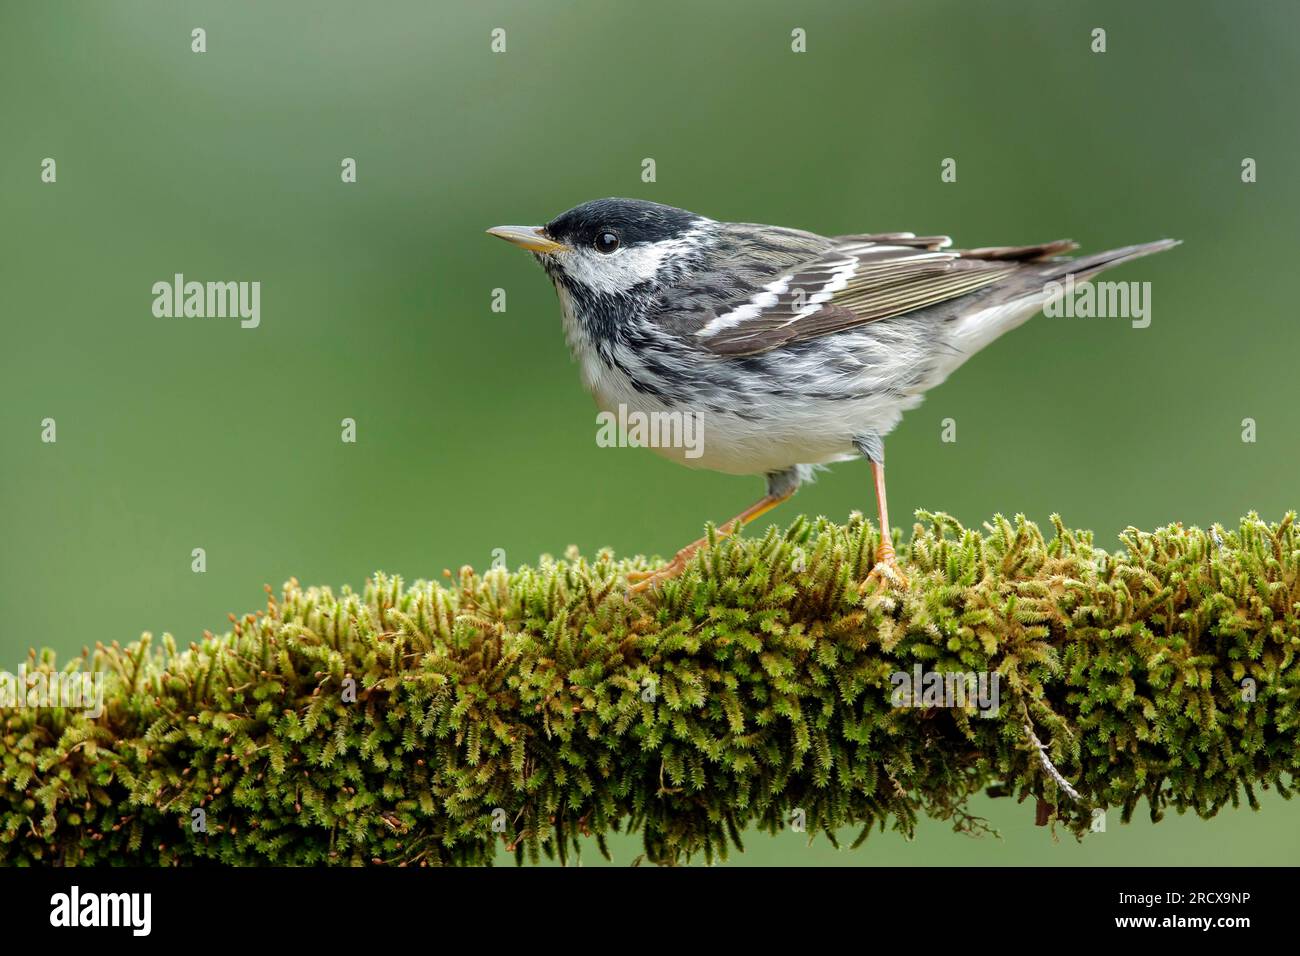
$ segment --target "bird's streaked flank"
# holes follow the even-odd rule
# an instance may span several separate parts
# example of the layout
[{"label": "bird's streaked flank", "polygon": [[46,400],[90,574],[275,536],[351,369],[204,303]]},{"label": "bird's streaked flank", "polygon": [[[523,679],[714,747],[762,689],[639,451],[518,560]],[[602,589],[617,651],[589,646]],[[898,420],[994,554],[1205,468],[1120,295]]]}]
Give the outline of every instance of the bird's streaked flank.
[{"label": "bird's streaked flank", "polygon": [[[487,231],[533,253],[556,285],[562,308],[565,333],[586,385],[604,412],[632,409],[643,415],[692,414],[704,422],[703,454],[687,455],[678,447],[656,446],[657,451],[690,466],[767,477],[765,496],[718,530],[725,535],[788,499],[819,465],[864,456],[871,464],[880,525],[888,528],[883,439],[921,398],[978,350],[1037,313],[1048,297],[1047,285],[1072,277],[1077,281],[1177,244],[1168,239],[1072,259],[1060,256],[1076,246],[1070,241],[953,250],[948,236],[919,237],[903,232],[827,237],[796,229],[713,220],[681,209],[640,200],[604,199],[581,204],[542,226],[499,226]],[[642,580],[643,585],[677,573],[705,542],[700,538]],[[893,543],[886,537],[876,557],[880,573],[898,580]]]},{"label": "bird's streaked flank", "polygon": [[[866,584],[880,536],[866,521],[797,523],[784,533],[721,541],[656,590],[630,596],[625,577],[646,562],[572,556],[511,572],[463,570],[445,585],[376,576],[361,593],[288,585],[259,612],[236,618],[233,632],[178,648],[173,638],[97,648],[60,669],[50,653],[33,654],[27,670],[92,669],[107,674],[103,715],[70,709],[0,708],[0,864],[482,864],[509,850],[520,860],[571,856],[590,832],[601,850],[610,832],[641,832],[647,858],[662,864],[723,855],[752,827],[779,833],[796,848],[817,833],[834,839],[889,826],[910,834],[922,813],[978,830],[968,799],[983,790],[1020,797],[1082,836],[1108,811],[1111,834],[1144,801],[1156,820],[1168,809],[1208,816],[1271,787],[1288,796],[1300,769],[1300,543],[1291,515],[1274,525],[1250,515],[1231,531],[1171,528],[1123,534],[1124,552],[1112,556],[1058,523],[1050,541],[1030,522],[995,519],[981,535],[941,515],[923,516],[902,556],[908,587]],[[993,716],[944,706],[896,706],[894,675],[926,671],[999,675],[1000,693]],[[194,832],[194,809],[206,814],[206,831]]]}]

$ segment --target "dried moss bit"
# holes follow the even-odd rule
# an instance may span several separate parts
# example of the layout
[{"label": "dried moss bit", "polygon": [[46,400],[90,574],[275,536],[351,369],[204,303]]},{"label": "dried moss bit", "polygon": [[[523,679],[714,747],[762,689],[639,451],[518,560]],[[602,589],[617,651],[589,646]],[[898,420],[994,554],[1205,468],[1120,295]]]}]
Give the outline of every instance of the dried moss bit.
[{"label": "dried moss bit", "polygon": [[[1049,542],[1031,522],[995,518],[981,535],[940,514],[922,514],[904,559],[909,588],[861,592],[877,533],[857,515],[845,526],[800,520],[786,531],[719,543],[658,593],[629,598],[622,577],[644,559],[548,559],[514,573],[464,571],[443,585],[376,575],[361,594],[287,584],[262,613],[237,617],[233,631],[178,649],[174,639],[102,646],[64,668],[105,673],[108,700],[99,720],[58,708],[1,710],[0,856],[6,863],[481,864],[507,846],[519,860],[571,856],[586,833],[639,830],[648,860],[663,863],[725,856],[750,826],[778,832],[795,816],[831,839],[846,825],[911,830],[922,813],[978,830],[965,801],[984,788],[1032,801],[1082,835],[1096,808],[1120,807],[1126,820],[1144,798],[1156,820],[1170,807],[1206,816],[1272,785],[1288,796],[1300,763],[1300,554],[1292,514],[1273,526],[1249,515],[1233,533],[1171,527],[1121,535],[1126,551],[1110,555],[1058,521]],[[965,710],[890,706],[890,675],[919,664],[932,671],[997,672],[1001,709],[989,720]],[[57,668],[48,651],[30,660],[46,674]],[[203,808],[207,833],[189,827],[193,809]]]}]

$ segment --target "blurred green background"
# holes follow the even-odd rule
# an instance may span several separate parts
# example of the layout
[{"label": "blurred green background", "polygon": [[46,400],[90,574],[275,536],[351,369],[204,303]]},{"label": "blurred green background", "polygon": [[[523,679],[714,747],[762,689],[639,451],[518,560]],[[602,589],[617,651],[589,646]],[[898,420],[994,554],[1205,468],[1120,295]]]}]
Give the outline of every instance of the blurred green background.
[{"label": "blurred green background", "polygon": [[[974,526],[998,511],[1044,521],[1053,510],[1110,546],[1126,525],[1231,522],[1252,508],[1273,521],[1300,502],[1294,271],[1300,8],[1293,2],[762,2],[200,3],[193,2],[0,3],[0,582],[0,666],[13,668],[30,644],[72,653],[84,644],[168,631],[185,641],[261,603],[263,582],[360,583],[377,568],[417,579],[504,552],[512,567],[568,546],[666,554],[756,498],[762,481],[683,469],[645,450],[597,448],[593,405],[566,354],[553,290],[529,257],[482,233],[494,223],[540,222],[583,200],[616,194],[665,201],[719,218],[798,226],[825,233],[912,230],[972,246],[1075,238],[1088,251],[1173,235],[1186,245],[1108,276],[1153,283],[1153,324],[1137,331],[1122,319],[1038,319],[988,348],[910,414],[888,442],[892,514],[906,528],[914,508],[943,509]],[[911,845],[888,835],[849,855],[795,835],[751,835],[743,863],[1294,863],[1300,856],[1300,808],[1265,793],[1264,812],[1111,827],[1080,846],[1032,827],[1032,807],[982,799],[975,808],[1003,830],[1003,840],[963,838],[930,821]],[[234,319],[154,318],[151,285],[179,271],[194,280],[260,280],[262,327],[243,331]],[[873,513],[865,465],[842,464],[773,515]],[[1259,182],[1241,183],[1242,158],[1258,160]],[[357,159],[358,183],[340,182],[342,158]],[[57,444],[39,441],[43,418],[57,419]],[[357,420],[357,444],[340,442],[342,418]],[[39,181],[43,158],[57,160],[57,184]],[[939,181],[944,157],[957,159],[958,182]],[[207,53],[191,53],[192,28],[207,30]],[[1093,28],[1107,30],[1107,53],[1090,52]],[[490,311],[492,289],[507,289],[507,312]],[[206,548],[208,572],[191,572],[193,548]],[[507,52],[491,53],[490,31],[505,28]],[[806,30],[807,53],[791,52],[792,29]],[[657,183],[640,181],[645,157],[657,161]],[[1242,442],[1242,419],[1257,421],[1258,442]],[[952,417],[958,441],[942,443],[940,422]],[[619,863],[637,851],[617,842]]]}]

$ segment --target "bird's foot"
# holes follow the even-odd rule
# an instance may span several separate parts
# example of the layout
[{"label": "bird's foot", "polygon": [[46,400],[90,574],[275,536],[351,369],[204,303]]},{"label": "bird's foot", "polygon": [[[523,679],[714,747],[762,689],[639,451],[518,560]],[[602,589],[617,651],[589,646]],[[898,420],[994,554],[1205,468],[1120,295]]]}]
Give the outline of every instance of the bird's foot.
[{"label": "bird's foot", "polygon": [[656,585],[679,575],[684,571],[689,557],[693,552],[688,553],[684,550],[663,567],[653,570],[628,572],[627,577],[630,592],[641,593]]},{"label": "bird's foot", "polygon": [[663,567],[653,570],[628,572],[627,577],[630,592],[638,593],[643,592],[656,585],[679,575],[685,570],[691,558],[710,542],[703,538],[683,548]]},{"label": "bird's foot", "polygon": [[909,580],[898,563],[896,554],[892,545],[882,545],[877,551],[875,564],[863,583],[862,591],[866,592],[873,584],[876,589],[887,588],[906,589],[909,585]]}]

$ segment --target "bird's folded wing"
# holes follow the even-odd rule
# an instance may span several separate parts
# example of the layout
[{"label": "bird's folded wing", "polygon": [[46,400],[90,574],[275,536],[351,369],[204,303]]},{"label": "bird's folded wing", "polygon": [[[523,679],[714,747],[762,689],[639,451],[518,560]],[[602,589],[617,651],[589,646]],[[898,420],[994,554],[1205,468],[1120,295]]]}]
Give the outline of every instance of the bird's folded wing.
[{"label": "bird's folded wing", "polygon": [[1067,241],[1020,247],[994,247],[965,251],[948,249],[948,237],[916,237],[908,232],[836,237],[832,248],[780,274],[749,298],[731,302],[715,311],[694,333],[696,345],[719,355],[746,355],[764,352],[788,344],[849,329],[873,321],[890,318],[968,294],[996,282],[1023,268],[1023,264],[1075,248]]}]

